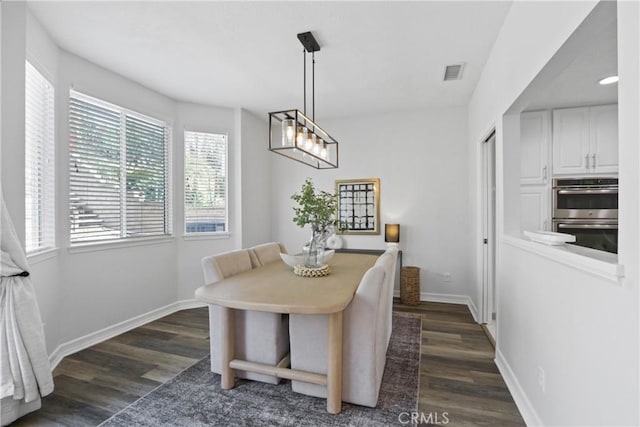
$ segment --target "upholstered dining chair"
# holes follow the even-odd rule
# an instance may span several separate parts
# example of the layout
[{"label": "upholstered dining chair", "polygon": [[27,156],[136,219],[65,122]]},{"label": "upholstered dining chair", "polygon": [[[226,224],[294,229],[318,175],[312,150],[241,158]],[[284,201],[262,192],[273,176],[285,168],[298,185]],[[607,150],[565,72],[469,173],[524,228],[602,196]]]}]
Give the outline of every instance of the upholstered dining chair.
[{"label": "upholstered dining chair", "polygon": [[[381,303],[386,306],[393,306],[393,295],[396,276],[396,267],[398,256],[398,248],[394,246],[387,248],[387,249],[376,261],[375,265],[383,267],[385,271],[385,291],[383,295],[381,295]],[[385,338],[386,346],[389,344],[392,331],[392,310],[389,310],[386,316],[385,325],[383,325],[383,331]]]},{"label": "upholstered dining chair", "polygon": [[260,266],[277,261],[281,261],[280,253],[287,253],[286,249],[284,245],[280,243],[273,242],[271,243],[267,243],[255,246],[249,249],[252,264],[254,268]]},{"label": "upholstered dining chair", "polygon": [[[344,312],[343,327],[342,401],[372,407],[376,406],[385,365],[387,345],[384,330],[387,313],[392,310],[391,304],[383,303],[383,295],[387,292],[384,266],[373,266],[364,274],[353,299]],[[328,315],[310,315],[290,314],[291,368],[322,374],[327,374],[327,363]],[[299,393],[320,397],[327,397],[327,388],[324,386],[296,381],[292,381],[292,390]]]},{"label": "upholstered dining chair", "polygon": [[[277,313],[253,311],[234,310],[235,340],[235,354],[237,358],[253,362],[275,365],[283,359],[289,351],[289,340],[288,317]],[[204,257],[201,261],[206,284],[214,283],[253,268],[250,254],[248,250],[238,250],[221,254]],[[222,308],[215,305],[209,305],[210,342],[211,350],[211,371],[217,373],[221,373],[221,334],[218,328],[222,320]],[[236,370],[237,377],[269,383],[277,384],[281,381],[277,377],[261,374]]]}]

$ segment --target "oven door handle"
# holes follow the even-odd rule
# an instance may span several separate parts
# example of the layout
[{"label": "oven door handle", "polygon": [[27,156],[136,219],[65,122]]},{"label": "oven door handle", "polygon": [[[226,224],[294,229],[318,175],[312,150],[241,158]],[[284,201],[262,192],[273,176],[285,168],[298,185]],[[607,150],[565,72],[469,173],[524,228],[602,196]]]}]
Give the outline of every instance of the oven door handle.
[{"label": "oven door handle", "polygon": [[617,194],[619,189],[579,189],[581,190],[575,189],[567,189],[565,190],[557,190],[558,194],[578,195],[599,194]]},{"label": "oven door handle", "polygon": [[603,229],[605,230],[618,229],[618,225],[612,224],[581,224],[561,223],[557,224],[558,229],[566,229],[570,228],[577,229]]}]

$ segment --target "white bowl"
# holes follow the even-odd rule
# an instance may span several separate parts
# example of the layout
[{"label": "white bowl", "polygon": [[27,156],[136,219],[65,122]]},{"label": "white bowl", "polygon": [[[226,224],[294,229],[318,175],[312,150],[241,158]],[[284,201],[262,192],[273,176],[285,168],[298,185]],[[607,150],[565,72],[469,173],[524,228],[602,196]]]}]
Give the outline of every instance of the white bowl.
[{"label": "white bowl", "polygon": [[335,252],[335,250],[326,250],[324,253],[324,262],[326,265],[333,256],[334,256]]},{"label": "white bowl", "polygon": [[[280,253],[280,257],[286,264],[292,268],[299,264],[304,264],[304,260],[303,255],[293,255],[282,253]],[[336,250],[329,250],[324,252],[324,264],[328,263],[330,259],[334,256]]]},{"label": "white bowl", "polygon": [[280,253],[280,256],[285,263],[292,268],[299,264],[303,264],[303,256],[301,255],[291,255],[283,253]]}]

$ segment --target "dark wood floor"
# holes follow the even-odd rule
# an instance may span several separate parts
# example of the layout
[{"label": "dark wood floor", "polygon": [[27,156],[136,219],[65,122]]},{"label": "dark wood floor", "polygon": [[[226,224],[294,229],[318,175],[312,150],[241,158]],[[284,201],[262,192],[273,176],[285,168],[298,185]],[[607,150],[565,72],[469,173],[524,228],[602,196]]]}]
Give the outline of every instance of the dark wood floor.
[{"label": "dark wood floor", "polygon": [[[55,391],[44,399],[42,409],[15,422],[12,426],[95,426],[208,354],[208,312],[204,307],[175,313],[67,357],[54,369]],[[431,417],[431,421],[448,421],[448,426],[522,426],[524,423],[493,361],[493,349],[480,326],[476,324],[466,306],[424,302],[420,306],[410,307],[395,303],[394,310],[419,313],[423,318],[419,412]]]},{"label": "dark wood floor", "polygon": [[418,411],[424,413],[426,418],[431,414],[432,420],[443,420],[443,413],[447,412],[448,426],[525,426],[524,422],[494,362],[494,350],[481,326],[474,322],[472,315],[466,306],[462,305],[435,303],[423,303],[415,307],[403,306],[396,302],[393,310],[420,313],[422,317],[422,338],[420,387]]}]

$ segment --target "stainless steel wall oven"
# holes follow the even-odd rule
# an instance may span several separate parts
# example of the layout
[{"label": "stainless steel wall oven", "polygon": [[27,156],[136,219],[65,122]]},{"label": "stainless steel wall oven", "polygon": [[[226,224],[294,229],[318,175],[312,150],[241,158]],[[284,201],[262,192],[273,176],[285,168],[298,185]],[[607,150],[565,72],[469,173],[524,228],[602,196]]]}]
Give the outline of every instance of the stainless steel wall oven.
[{"label": "stainless steel wall oven", "polygon": [[553,180],[553,227],[554,231],[576,235],[575,244],[609,252],[617,253],[618,231],[618,178],[558,178]]}]

